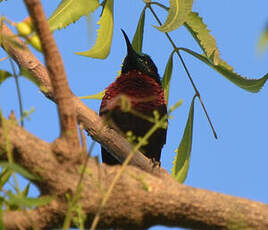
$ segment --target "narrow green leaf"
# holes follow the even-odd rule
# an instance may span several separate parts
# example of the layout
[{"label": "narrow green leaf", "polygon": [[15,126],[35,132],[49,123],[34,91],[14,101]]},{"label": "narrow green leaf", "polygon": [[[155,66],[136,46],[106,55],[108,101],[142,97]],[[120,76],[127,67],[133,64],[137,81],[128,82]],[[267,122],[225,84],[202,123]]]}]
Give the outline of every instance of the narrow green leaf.
[{"label": "narrow green leaf", "polygon": [[132,43],[132,45],[135,51],[141,53],[142,51],[143,38],[144,30],[144,25],[145,17],[146,7],[145,7],[142,12],[138,23],[134,37]]},{"label": "narrow green leaf", "polygon": [[2,190],[3,186],[4,186],[11,176],[12,174],[12,170],[7,169],[3,169],[0,176],[0,190]]},{"label": "narrow green leaf", "polygon": [[100,92],[99,93],[87,96],[82,96],[78,98],[80,99],[96,99],[101,100],[105,94],[105,90]]},{"label": "narrow green leaf", "polygon": [[57,29],[61,29],[78,20],[81,16],[85,16],[95,11],[99,6],[99,1],[97,0],[62,0],[56,9],[53,13],[48,20],[49,25],[51,30],[53,31]]},{"label": "narrow green leaf", "polygon": [[258,46],[258,50],[261,54],[262,53],[267,49],[268,45],[268,26],[262,33],[259,39]]},{"label": "narrow green leaf", "polygon": [[168,32],[176,29],[180,27],[186,21],[188,16],[191,11],[193,2],[193,0],[169,0],[170,2],[170,7],[169,9],[167,18],[164,24],[159,27],[155,26],[157,29],[163,32]]},{"label": "narrow green leaf", "polygon": [[175,153],[177,153],[173,162],[173,166],[171,170],[172,175],[178,182],[183,183],[186,179],[189,167],[191,150],[192,146],[192,137],[193,129],[194,109],[194,105],[195,95],[192,100],[192,101],[189,113],[188,118],[182,139],[178,148]]},{"label": "narrow green leaf", "polygon": [[32,75],[27,69],[23,68],[20,69],[20,73],[19,75],[24,77],[31,81],[33,83],[38,87],[40,87],[40,83],[37,79],[37,78]]},{"label": "narrow green leaf", "polygon": [[104,59],[109,55],[112,41],[114,20],[113,17],[113,9],[114,1],[112,0],[106,0],[101,18],[98,23],[100,26],[97,33],[97,39],[95,44],[90,50],[82,52],[76,52],[76,54],[89,57],[101,59]]},{"label": "narrow green leaf", "polygon": [[11,73],[8,72],[3,70],[0,70],[0,84],[2,84],[5,80],[11,76],[12,76]]},{"label": "narrow green leaf", "polygon": [[170,83],[173,67],[173,56],[175,52],[173,51],[170,55],[168,61],[166,65],[164,74],[162,80],[162,86],[164,90],[165,94],[166,105],[167,103],[168,105],[169,91]]},{"label": "narrow green leaf", "polygon": [[7,193],[9,197],[8,204],[11,206],[17,206],[31,208],[37,207],[49,204],[52,200],[54,198],[50,197],[44,197],[34,198],[18,196],[14,194],[9,191],[8,193]]},{"label": "narrow green leaf", "polygon": [[28,195],[31,183],[29,182],[22,192],[22,196],[25,197],[29,196]]},{"label": "narrow green leaf", "polygon": [[199,45],[203,51],[206,56],[216,65],[219,64],[220,58],[220,56],[219,51],[217,47],[215,38],[211,35],[209,29],[208,31],[207,26],[203,21],[201,17],[199,17],[198,13],[192,12],[188,15],[187,19],[184,24],[186,28],[187,28]]},{"label": "narrow green leaf", "polygon": [[14,163],[5,162],[1,161],[3,162],[0,162],[0,166],[5,168],[8,169],[12,170],[18,173],[28,179],[33,180],[40,180],[40,178],[32,174],[25,169],[21,167],[21,166]]},{"label": "narrow green leaf", "polygon": [[232,67],[222,60],[220,60],[218,65],[213,64],[207,57],[199,54],[191,50],[184,48],[180,48],[180,50],[182,50],[192,55],[211,67],[226,78],[239,87],[253,93],[259,92],[260,90],[263,86],[268,78],[268,73],[263,76],[262,78],[256,79],[249,79],[238,74],[234,72]]}]

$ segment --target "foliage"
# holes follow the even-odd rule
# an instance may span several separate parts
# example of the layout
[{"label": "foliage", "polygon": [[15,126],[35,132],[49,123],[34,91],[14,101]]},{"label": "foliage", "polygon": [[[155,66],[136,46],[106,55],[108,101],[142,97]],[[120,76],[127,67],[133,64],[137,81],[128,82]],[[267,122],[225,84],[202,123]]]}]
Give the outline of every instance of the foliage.
[{"label": "foliage", "polygon": [[68,26],[69,24],[74,22],[78,20],[82,16],[88,15],[90,13],[94,12],[99,6],[99,1],[97,0],[62,0],[56,9],[53,13],[48,20],[50,27],[51,30],[53,31],[57,29],[61,29]]},{"label": "foliage", "polygon": [[194,112],[194,101],[196,96],[194,96],[192,100],[192,101],[189,113],[188,118],[184,132],[183,137],[180,144],[178,148],[175,152],[177,153],[174,160],[172,169],[171,170],[172,175],[178,182],[183,183],[186,179],[190,163],[190,157],[192,145],[193,128]]},{"label": "foliage", "polygon": [[77,54],[94,58],[104,59],[109,55],[112,41],[113,31],[113,4],[114,4],[113,0],[106,0],[103,9],[101,17],[98,23],[100,27],[98,31],[97,39],[95,45],[88,51],[82,52],[78,52],[75,54]]}]

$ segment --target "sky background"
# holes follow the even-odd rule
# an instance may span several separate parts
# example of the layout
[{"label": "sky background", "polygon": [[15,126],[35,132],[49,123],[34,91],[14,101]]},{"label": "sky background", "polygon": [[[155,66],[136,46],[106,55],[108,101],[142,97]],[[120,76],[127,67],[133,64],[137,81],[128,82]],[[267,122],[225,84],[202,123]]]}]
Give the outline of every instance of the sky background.
[{"label": "sky background", "polygon": [[[193,141],[190,168],[185,184],[222,193],[268,203],[268,143],[267,138],[268,124],[267,120],[268,114],[267,100],[268,96],[268,85],[264,86],[260,93],[253,94],[239,88],[198,60],[187,54],[182,55],[199,90],[218,135],[219,139],[215,140],[199,101],[195,101],[195,112],[193,132]],[[88,25],[85,17],[63,30],[54,33],[58,45],[64,61],[70,87],[77,96],[83,96],[97,93],[109,85],[114,79],[126,54],[125,42],[120,29],[124,29],[131,39],[135,33],[138,17],[145,4],[140,0],[116,0],[114,9],[115,15],[114,21],[115,25],[111,52],[108,58],[104,60],[98,60],[76,55],[74,52],[88,50],[92,45],[96,37],[97,22],[100,10],[96,12],[92,18],[92,22]],[[222,58],[234,67],[235,71],[250,78],[259,78],[268,72],[268,51],[258,56],[257,43],[260,35],[268,21],[268,4],[267,0],[245,1],[240,0],[234,1],[216,1],[204,0],[194,2],[193,10],[199,13],[215,38]],[[162,166],[170,171],[175,154],[174,150],[179,146],[186,122],[191,101],[194,91],[177,57],[175,56],[170,92],[170,106],[180,99],[184,100],[183,105],[173,113],[174,118],[169,123],[167,142],[162,152]],[[46,141],[51,142],[59,136],[59,126],[56,110],[56,106],[39,92],[38,88],[26,79],[19,78],[22,94],[24,110],[30,110],[33,106],[34,112],[25,123],[26,129]],[[161,77],[163,74],[167,60],[172,48],[165,36],[151,25],[158,25],[148,10],[146,15],[143,51],[151,56],[158,68]],[[6,117],[13,109],[19,118],[18,102],[14,79],[10,78],[0,86],[0,107]],[[28,14],[22,2],[23,1],[3,1],[0,5],[0,14],[16,22],[23,20]],[[178,47],[185,47],[200,53],[200,49],[185,27],[181,27],[170,34]],[[47,15],[49,17],[60,1],[42,1]],[[93,100],[83,100],[89,107],[97,112],[101,101]],[[11,70],[9,61],[1,61],[0,69]],[[154,7],[164,22],[166,14],[164,10]],[[100,145],[94,148],[94,155],[100,155]],[[36,195],[38,191],[32,186],[31,195]],[[155,230],[166,229],[165,227],[159,226],[150,228]],[[0,49],[0,58],[5,57],[5,53]],[[39,58],[43,61],[42,55],[34,51]],[[24,186],[26,182],[21,179],[20,183]],[[167,5],[169,1],[160,1]],[[88,138],[88,144],[92,139]]]}]

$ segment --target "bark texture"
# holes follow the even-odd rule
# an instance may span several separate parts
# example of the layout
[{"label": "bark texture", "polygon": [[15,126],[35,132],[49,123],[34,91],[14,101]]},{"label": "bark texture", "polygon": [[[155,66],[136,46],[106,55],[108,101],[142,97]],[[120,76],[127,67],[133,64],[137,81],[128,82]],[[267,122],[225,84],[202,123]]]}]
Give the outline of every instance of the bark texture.
[{"label": "bark texture", "polygon": [[[143,229],[155,225],[177,226],[195,229],[250,229],[263,230],[268,229],[268,205],[244,199],[179,184],[167,174],[154,175],[132,166],[127,166],[126,170],[120,178],[113,191],[109,200],[102,212],[99,227],[105,228],[118,227],[129,229]],[[25,229],[31,229],[33,225],[43,229],[61,226],[68,206],[65,197],[66,193],[73,195],[80,176],[79,169],[79,164],[60,163],[52,149],[51,144],[42,141],[19,126],[15,125],[13,121],[5,120],[0,127],[0,144],[2,153],[0,160],[5,160],[5,137],[3,133],[3,126],[8,129],[9,139],[17,163],[21,165],[31,172],[39,176],[43,180],[34,182],[40,189],[42,195],[53,195],[55,199],[50,204],[31,211],[9,211],[3,213],[3,218],[6,229],[17,229],[21,227]],[[87,216],[86,227],[89,227],[98,209],[100,203],[104,195],[121,166],[110,167],[104,164],[99,164],[93,159],[89,159],[87,166],[89,171],[85,174],[79,203],[81,203],[84,211]]]}]

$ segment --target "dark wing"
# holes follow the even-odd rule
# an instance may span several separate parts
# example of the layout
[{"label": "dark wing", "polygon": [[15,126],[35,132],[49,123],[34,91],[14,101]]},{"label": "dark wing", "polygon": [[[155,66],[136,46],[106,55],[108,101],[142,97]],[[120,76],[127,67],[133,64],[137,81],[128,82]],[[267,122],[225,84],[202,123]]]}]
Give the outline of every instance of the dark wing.
[{"label": "dark wing", "polygon": [[[108,111],[102,112],[100,107],[100,116],[105,117],[115,126],[124,133],[128,131],[132,131],[133,135],[137,137],[143,137],[149,130],[154,124],[150,122],[127,112],[123,112],[118,108],[116,108],[112,111]],[[144,146],[140,149],[144,154],[144,155],[153,160],[160,162],[161,152],[163,146],[166,142],[166,137],[167,129],[159,128],[156,132],[152,134],[148,141],[148,144]],[[105,163],[113,165],[121,163],[116,159],[107,151],[102,147],[102,159]],[[162,105],[157,109],[161,117],[167,113],[166,105]],[[146,115],[152,116],[152,114],[148,114]]]}]

